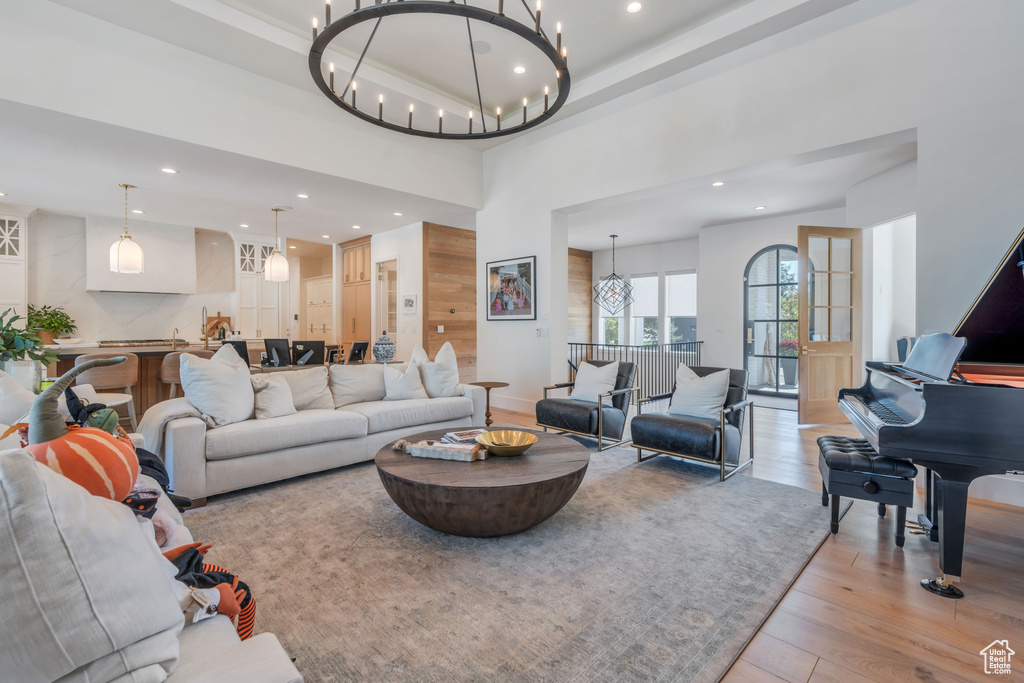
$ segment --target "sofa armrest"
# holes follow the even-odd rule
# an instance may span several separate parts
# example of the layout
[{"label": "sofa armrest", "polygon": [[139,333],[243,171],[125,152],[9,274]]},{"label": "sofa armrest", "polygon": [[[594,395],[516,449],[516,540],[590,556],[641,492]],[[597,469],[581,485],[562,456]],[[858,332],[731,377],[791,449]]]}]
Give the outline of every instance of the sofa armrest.
[{"label": "sofa armrest", "polygon": [[485,423],[486,399],[486,392],[484,388],[476,385],[462,384],[465,396],[470,397],[473,401],[473,406],[472,425],[475,427],[483,427]]},{"label": "sofa armrest", "polygon": [[226,681],[244,681],[256,683],[302,683],[303,679],[276,637],[270,633],[262,633],[247,640],[218,649],[208,657],[179,667],[166,679],[166,683],[222,683]]},{"label": "sofa armrest", "polygon": [[205,471],[206,467],[206,425],[200,418],[188,417],[169,421],[166,426],[164,450],[164,462],[169,474],[172,489],[178,495],[194,499],[201,499],[206,497]]},{"label": "sofa armrest", "polygon": [[145,449],[145,439],[143,435],[135,432],[129,433],[127,435],[129,439],[136,448],[140,448]]}]

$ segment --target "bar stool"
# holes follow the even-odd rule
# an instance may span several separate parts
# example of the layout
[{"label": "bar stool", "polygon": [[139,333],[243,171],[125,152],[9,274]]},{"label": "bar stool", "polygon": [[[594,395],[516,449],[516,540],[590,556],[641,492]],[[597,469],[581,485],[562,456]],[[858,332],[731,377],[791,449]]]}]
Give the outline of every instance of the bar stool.
[{"label": "bar stool", "polygon": [[181,385],[180,376],[180,356],[184,353],[188,353],[201,358],[208,359],[212,357],[215,352],[211,350],[198,349],[184,352],[179,351],[172,352],[165,355],[158,370],[158,385],[169,385],[168,399],[174,398],[176,394],[176,388]]},{"label": "bar stool", "polygon": [[90,360],[122,356],[127,357],[125,361],[116,365],[94,368],[81,373],[76,380],[76,384],[89,384],[100,393],[103,389],[114,389],[123,390],[124,394],[108,394],[98,393],[98,400],[112,407],[119,405],[127,405],[132,431],[137,430],[137,423],[133,388],[138,384],[139,366],[138,355],[131,353],[104,352],[79,355],[75,360],[76,367]]}]

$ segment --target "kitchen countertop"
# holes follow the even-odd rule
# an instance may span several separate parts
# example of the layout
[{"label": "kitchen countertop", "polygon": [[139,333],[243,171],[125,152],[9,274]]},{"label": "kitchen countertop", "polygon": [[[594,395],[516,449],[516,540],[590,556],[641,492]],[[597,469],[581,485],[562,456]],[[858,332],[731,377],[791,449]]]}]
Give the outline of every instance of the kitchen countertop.
[{"label": "kitchen countertop", "polygon": [[[95,353],[133,353],[140,356],[164,355],[173,351],[184,351],[202,349],[204,344],[200,343],[187,346],[178,345],[175,349],[170,345],[158,346],[112,347],[104,347],[93,345],[71,346],[59,346],[58,359],[70,359],[84,354]],[[220,344],[218,340],[210,343],[210,349],[215,350],[219,348]]]}]

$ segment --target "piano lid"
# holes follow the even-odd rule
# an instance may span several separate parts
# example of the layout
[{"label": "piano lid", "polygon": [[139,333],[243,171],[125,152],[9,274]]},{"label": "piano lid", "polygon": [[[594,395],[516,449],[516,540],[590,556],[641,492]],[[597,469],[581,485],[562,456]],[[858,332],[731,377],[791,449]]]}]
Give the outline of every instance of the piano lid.
[{"label": "piano lid", "polygon": [[960,360],[964,363],[1002,365],[1024,365],[1024,268],[1018,264],[1024,260],[1024,230],[1018,236],[985,287],[953,332],[954,336],[967,338],[968,342]]}]

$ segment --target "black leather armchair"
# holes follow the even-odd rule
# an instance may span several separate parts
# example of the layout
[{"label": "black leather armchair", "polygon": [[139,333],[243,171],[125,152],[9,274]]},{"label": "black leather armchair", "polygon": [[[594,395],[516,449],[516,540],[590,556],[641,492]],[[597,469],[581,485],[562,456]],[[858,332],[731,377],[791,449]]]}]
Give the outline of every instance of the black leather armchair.
[{"label": "black leather armchair", "polygon": [[[597,439],[599,451],[629,443],[623,438],[629,406],[638,389],[634,387],[635,363],[599,360],[585,361],[599,367],[614,362],[618,362],[618,370],[614,389],[599,396],[599,402],[590,402],[567,398],[549,398],[549,392],[559,389],[571,389],[575,383],[562,383],[544,388],[544,399],[536,404],[537,425],[545,430],[552,429]],[[604,445],[608,437],[615,442]]]},{"label": "black leather armchair", "polygon": [[[638,413],[631,422],[631,439],[636,448],[638,462],[662,454],[719,465],[721,482],[753,463],[753,404],[747,397],[747,374],[745,370],[730,369],[729,390],[717,420],[664,413],[642,413],[643,405],[650,402],[670,398],[672,393],[654,396],[638,402]],[[745,418],[750,428],[750,457],[741,464],[739,459],[743,428]],[[713,367],[691,367],[695,374],[702,377],[725,369]],[[642,456],[642,450],[654,451],[656,455]]]}]

